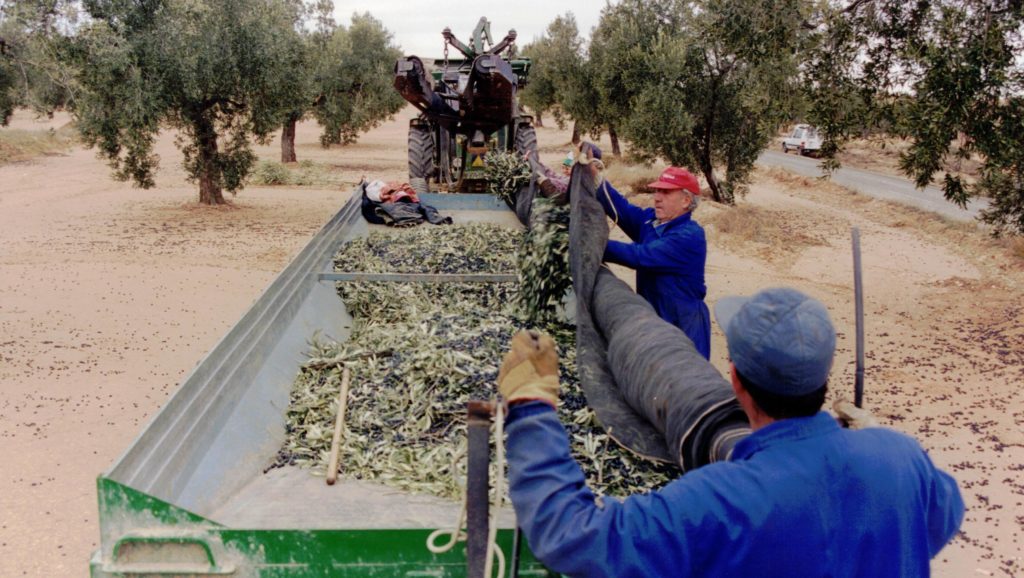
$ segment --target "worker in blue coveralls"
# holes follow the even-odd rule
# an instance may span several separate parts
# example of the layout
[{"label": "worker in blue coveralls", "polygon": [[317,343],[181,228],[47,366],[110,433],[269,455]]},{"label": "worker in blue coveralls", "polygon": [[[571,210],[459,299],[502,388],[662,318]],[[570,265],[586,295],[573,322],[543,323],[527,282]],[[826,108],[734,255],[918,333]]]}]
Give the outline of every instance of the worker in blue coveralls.
[{"label": "worker in blue coveralls", "polygon": [[[635,269],[637,273],[636,284],[637,293],[650,303],[660,317],[680,329],[690,338],[698,352],[709,360],[711,331],[709,310],[704,301],[706,295],[705,268],[707,245],[704,229],[691,217],[700,200],[700,188],[697,178],[684,168],[668,167],[648,187],[654,190],[654,208],[643,208],[632,205],[605,179],[600,186],[597,196],[606,212],[633,242],[608,241],[604,255],[604,261]],[[600,158],[600,150],[590,145],[594,158]]]},{"label": "worker in blue coveralls", "polygon": [[749,298],[729,297],[716,303],[715,314],[727,337],[732,386],[754,432],[737,444],[729,460],[700,467],[656,491],[619,500],[595,498],[569,451],[568,437],[555,412],[559,392],[557,351],[550,337],[530,330],[517,333],[499,371],[499,388],[509,407],[506,429],[511,500],[532,552],[551,570],[574,577],[685,576],[884,578],[928,577],[931,560],[955,534],[963,519],[964,505],[954,478],[936,468],[916,440],[886,428],[862,427],[871,415],[848,404],[835,408],[854,428],[843,430],[831,414],[821,411],[836,342],[835,331],[823,304],[797,291],[783,288],[765,290]]}]

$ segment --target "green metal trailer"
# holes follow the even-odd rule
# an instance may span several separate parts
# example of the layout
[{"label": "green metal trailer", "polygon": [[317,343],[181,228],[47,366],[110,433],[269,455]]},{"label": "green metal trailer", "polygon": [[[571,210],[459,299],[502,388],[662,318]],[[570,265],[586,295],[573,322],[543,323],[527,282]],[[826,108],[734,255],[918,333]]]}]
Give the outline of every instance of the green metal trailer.
[{"label": "green metal trailer", "polygon": [[[465,542],[444,554],[434,554],[425,547],[428,535],[437,528],[451,528],[458,522],[461,503],[410,493],[364,481],[340,481],[332,487],[298,467],[264,471],[285,439],[285,412],[294,378],[315,333],[344,341],[352,320],[336,292],[332,258],[344,242],[367,234],[372,227],[361,218],[358,195],[354,195],[271,284],[253,306],[197,366],[123,454],[97,481],[101,541],[89,564],[93,578],[159,576],[307,577],[312,576],[381,577],[454,577],[467,575]],[[424,195],[422,199],[460,222],[491,222],[514,227],[521,226],[507,206],[490,195]],[[512,559],[514,517],[507,506],[499,514],[498,543],[508,559]],[[523,546],[518,569],[519,576],[553,576]]]}]

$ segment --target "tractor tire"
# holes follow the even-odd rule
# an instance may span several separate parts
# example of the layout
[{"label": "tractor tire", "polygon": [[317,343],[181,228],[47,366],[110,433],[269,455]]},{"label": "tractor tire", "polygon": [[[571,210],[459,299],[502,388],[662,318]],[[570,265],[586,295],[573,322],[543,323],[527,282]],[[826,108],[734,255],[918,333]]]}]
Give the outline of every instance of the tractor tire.
[{"label": "tractor tire", "polygon": [[533,151],[537,151],[537,138],[535,129],[531,124],[523,123],[518,126],[514,141],[514,150],[521,155],[527,152]]},{"label": "tractor tire", "polygon": [[408,139],[409,184],[418,194],[429,193],[429,181],[435,176],[434,154],[435,148],[429,125],[410,125]]}]

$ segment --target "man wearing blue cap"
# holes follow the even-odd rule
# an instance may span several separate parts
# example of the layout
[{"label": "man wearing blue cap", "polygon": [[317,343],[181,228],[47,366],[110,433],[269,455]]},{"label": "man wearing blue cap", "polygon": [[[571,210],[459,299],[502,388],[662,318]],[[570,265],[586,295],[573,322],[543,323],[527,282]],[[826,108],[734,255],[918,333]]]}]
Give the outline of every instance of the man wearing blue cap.
[{"label": "man wearing blue cap", "polygon": [[842,429],[832,416],[822,411],[837,336],[823,304],[793,289],[767,289],[750,298],[726,297],[715,306],[715,314],[727,337],[732,386],[754,432],[736,445],[729,461],[708,464],[649,494],[599,502],[585,484],[585,478],[569,452],[568,438],[554,411],[558,401],[558,356],[550,336],[526,331],[517,334],[499,372],[499,389],[510,407],[506,426],[511,499],[533,553],[550,569],[571,576],[719,576],[875,578],[929,576],[931,560],[954,535],[963,519],[964,505],[954,479],[935,467],[915,439],[885,428]]},{"label": "man wearing blue cap", "polygon": [[[654,192],[654,208],[643,208],[633,205],[606,180],[602,180],[597,196],[605,211],[633,242],[608,241],[603,260],[636,270],[636,292],[650,303],[661,318],[682,330],[706,359],[710,358],[710,313],[704,301],[706,295],[705,272],[707,245],[704,230],[691,216],[701,200],[698,179],[686,169],[668,166],[657,180],[646,185]],[[588,160],[601,159],[601,149],[590,143],[582,143],[583,156]]]}]

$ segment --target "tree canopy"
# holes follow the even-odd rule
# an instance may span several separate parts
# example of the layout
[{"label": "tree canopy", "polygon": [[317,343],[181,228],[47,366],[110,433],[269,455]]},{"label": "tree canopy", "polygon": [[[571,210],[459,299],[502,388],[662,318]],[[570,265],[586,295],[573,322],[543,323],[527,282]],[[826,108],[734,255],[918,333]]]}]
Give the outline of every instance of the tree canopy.
[{"label": "tree canopy", "polygon": [[[879,127],[910,140],[911,146],[902,156],[900,168],[922,188],[939,175],[946,198],[962,206],[971,198],[982,194],[991,200],[990,208],[982,213],[982,219],[993,226],[997,234],[1006,231],[1024,232],[1024,59],[1024,3],[1019,0],[925,0],[909,3],[893,0],[858,0],[824,3],[815,31],[819,41],[808,57],[810,119],[826,128],[828,155],[833,156],[845,139],[859,131]],[[958,171],[959,162],[976,154],[982,159],[981,177],[974,182]],[[954,169],[945,169],[950,159]]]},{"label": "tree canopy", "polygon": [[69,104],[73,88],[72,74],[64,60],[68,37],[62,31],[74,26],[77,20],[77,10],[65,0],[0,0],[0,125],[7,125],[15,107],[28,107],[41,114],[51,114],[55,109]]},{"label": "tree canopy", "polygon": [[[825,136],[822,165],[827,171],[837,167],[836,155],[848,139],[879,131],[911,141],[901,160],[901,170],[922,187],[938,178],[948,200],[963,205],[974,196],[987,196],[991,205],[981,216],[995,231],[1024,233],[1024,32],[1024,1],[1015,0],[787,0],[780,2],[763,0],[625,0],[606,4],[588,45],[576,44],[579,61],[555,63],[561,52],[550,49],[566,23],[557,20],[532,50],[540,80],[535,89],[536,108],[556,106],[592,134],[606,128],[621,133],[639,158],[660,158],[704,174],[714,199],[730,203],[749,177],[753,163],[782,125],[805,120],[819,126]],[[962,161],[974,155],[982,161],[980,178],[967,178],[958,168]]]},{"label": "tree canopy", "polygon": [[[337,27],[330,16],[334,5],[326,0],[307,5],[300,0],[86,0],[84,5],[92,20],[76,34],[75,63],[81,92],[74,108],[85,143],[96,147],[110,163],[117,178],[132,181],[143,188],[152,187],[159,159],[153,152],[154,138],[162,127],[176,128],[187,174],[199,184],[200,202],[212,204],[224,203],[223,191],[238,192],[256,161],[251,142],[266,143],[277,128],[292,125],[310,110],[324,128],[323,144],[352,142],[356,136],[397,111],[402,102],[390,85],[391,68],[398,55],[384,26],[368,14],[354,16],[350,28]],[[316,20],[311,32],[305,27],[310,14]]]},{"label": "tree canopy", "polygon": [[[703,174],[716,201],[732,202],[736,190],[746,182],[756,160],[789,112],[794,98],[798,94],[796,49],[800,40],[801,5],[798,0],[779,2],[766,0],[685,2],[677,0],[628,0],[605,8],[591,47],[591,62],[604,118],[614,119],[640,158],[660,157]],[[724,179],[719,177],[715,167],[724,167]]]},{"label": "tree canopy", "polygon": [[295,101],[283,120],[282,141],[282,162],[296,161],[294,149],[295,124],[310,113],[322,127],[321,144],[326,147],[335,144],[348,144],[355,141],[359,134],[373,128],[402,108],[405,102],[391,84],[394,62],[403,55],[393,44],[392,36],[381,22],[368,13],[354,14],[350,27],[338,26],[333,19],[333,1],[319,0],[309,10],[315,25],[309,30],[304,19],[297,22],[293,75],[289,80],[294,88]]},{"label": "tree canopy", "polygon": [[286,4],[278,0],[152,0],[125,2],[118,0],[87,0],[85,5],[93,21],[79,33],[77,60],[81,90],[76,106],[79,129],[86,143],[99,149],[101,155],[108,159],[118,178],[130,179],[143,188],[152,187],[159,158],[152,152],[154,139],[163,124],[179,129],[178,145],[184,155],[184,166],[191,179],[199,183],[201,203],[223,204],[222,190],[239,191],[255,160],[250,140],[264,141],[280,123],[285,107],[291,102],[290,85],[285,81],[290,73],[293,36],[285,33],[293,25]]},{"label": "tree canopy", "polygon": [[569,13],[558,17],[548,25],[544,35],[524,47],[523,54],[532,60],[529,85],[520,93],[523,104],[539,114],[553,112],[556,121],[560,126],[564,126],[567,113],[573,117],[580,116],[569,112],[570,100],[577,92],[573,84],[580,74],[584,60],[583,49],[583,42],[579,35],[575,17]]},{"label": "tree canopy", "polygon": [[347,29],[339,28],[335,30],[322,52],[316,69],[317,95],[313,103],[313,113],[323,129],[320,142],[324,145],[353,143],[359,134],[375,127],[405,106],[405,101],[392,85],[393,70],[397,59],[403,55],[393,43],[392,36],[381,22],[368,13],[352,15],[352,24]]}]

